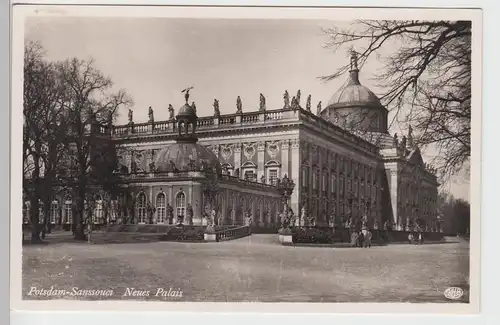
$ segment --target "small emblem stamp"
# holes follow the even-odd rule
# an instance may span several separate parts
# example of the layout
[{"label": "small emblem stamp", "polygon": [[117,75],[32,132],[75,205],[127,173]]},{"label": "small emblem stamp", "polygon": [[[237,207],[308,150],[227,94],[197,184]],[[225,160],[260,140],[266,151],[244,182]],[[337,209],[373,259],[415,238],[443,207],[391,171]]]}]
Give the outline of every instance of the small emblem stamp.
[{"label": "small emblem stamp", "polygon": [[464,290],[462,288],[458,287],[448,287],[444,292],[444,296],[449,299],[453,300],[457,300],[461,298],[464,294]]}]

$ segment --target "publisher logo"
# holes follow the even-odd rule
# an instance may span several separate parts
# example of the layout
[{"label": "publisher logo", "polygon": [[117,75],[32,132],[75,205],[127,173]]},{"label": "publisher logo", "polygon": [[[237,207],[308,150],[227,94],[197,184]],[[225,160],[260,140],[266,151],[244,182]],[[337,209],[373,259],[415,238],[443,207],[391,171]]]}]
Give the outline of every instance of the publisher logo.
[{"label": "publisher logo", "polygon": [[444,292],[444,296],[449,299],[453,300],[457,300],[461,298],[463,296],[464,292],[462,288],[456,287],[448,287]]}]

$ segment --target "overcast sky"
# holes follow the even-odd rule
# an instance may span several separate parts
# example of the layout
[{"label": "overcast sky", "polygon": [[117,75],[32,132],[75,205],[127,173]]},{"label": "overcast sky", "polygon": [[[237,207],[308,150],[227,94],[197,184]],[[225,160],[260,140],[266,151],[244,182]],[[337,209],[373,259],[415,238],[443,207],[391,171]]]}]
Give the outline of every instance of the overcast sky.
[{"label": "overcast sky", "polygon": [[[83,59],[94,59],[96,67],[113,80],[116,89],[125,88],[134,100],[134,119],[135,123],[147,121],[148,107],[153,106],[156,121],[168,118],[168,103],[176,109],[183,105],[184,99],[181,90],[188,86],[195,86],[191,93],[191,100],[196,102],[198,115],[204,116],[213,114],[213,98],[219,99],[221,114],[236,112],[236,97],[241,95],[244,111],[258,110],[260,92],[265,95],[267,109],[276,109],[283,106],[282,94],[286,88],[293,97],[299,88],[302,92],[303,104],[308,94],[312,95],[313,112],[319,99],[326,104],[335,91],[343,85],[348,76],[326,83],[321,82],[318,77],[333,72],[348,61],[348,52],[332,53],[322,47],[327,40],[321,29],[348,23],[335,21],[298,19],[260,20],[153,18],[63,18],[39,17],[28,19],[26,23],[26,40],[38,40],[46,50],[48,59],[61,60],[72,57]],[[370,79],[381,66],[374,58],[363,67],[360,74],[360,82],[380,96],[380,92],[373,84]],[[448,189],[458,197],[469,199],[469,183],[462,181],[447,185]],[[119,124],[127,123],[127,112],[122,110],[118,119]],[[394,125],[390,133],[402,132],[398,125]]]}]

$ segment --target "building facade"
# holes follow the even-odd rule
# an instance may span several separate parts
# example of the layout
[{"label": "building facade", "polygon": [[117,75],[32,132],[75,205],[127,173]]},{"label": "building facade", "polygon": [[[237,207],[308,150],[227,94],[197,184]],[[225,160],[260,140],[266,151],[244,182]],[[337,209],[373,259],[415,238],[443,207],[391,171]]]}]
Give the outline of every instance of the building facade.
[{"label": "building facade", "polygon": [[[364,219],[374,227],[390,226],[399,230],[405,230],[417,223],[429,231],[438,230],[436,210],[438,183],[434,171],[424,163],[419,149],[413,142],[411,131],[400,139],[388,133],[388,112],[374,93],[360,83],[356,56],[352,55],[349,81],[334,94],[326,107],[317,106],[315,115],[311,110],[311,95],[302,106],[300,90],[291,100],[285,92],[283,108],[269,109],[262,93],[260,107],[243,112],[241,99],[237,97],[234,114],[220,115],[217,99],[214,103],[214,116],[196,117],[196,108],[187,103],[176,112],[169,105],[170,117],[168,121],[155,121],[151,107],[149,122],[135,123],[130,112],[128,125],[102,126],[102,133],[115,145],[117,158],[116,181],[122,191],[115,200],[129,201],[128,210],[133,209],[137,222],[150,223],[169,222],[165,211],[172,209],[179,215],[190,205],[193,223],[202,223],[207,208],[203,193],[203,181],[192,175],[169,177],[167,165],[173,160],[175,166],[185,169],[190,160],[201,161],[205,159],[216,174],[223,175],[217,179],[221,189],[216,195],[215,204],[218,219],[224,224],[244,224],[245,214],[251,213],[255,224],[262,227],[276,227],[279,222],[276,216],[280,208],[280,197],[275,185],[277,180],[286,176],[293,180],[296,185],[290,199],[290,207],[296,215],[305,214],[320,226],[342,225],[348,220]],[[190,110],[190,121],[196,130],[196,150],[179,150],[178,138],[186,110]],[[54,200],[61,203],[59,220],[69,220],[68,194]],[[128,212],[112,208],[106,218],[120,218]],[[155,212],[148,218],[148,209]],[[209,152],[212,158],[195,158],[208,156]],[[103,204],[111,207],[114,203]]]}]

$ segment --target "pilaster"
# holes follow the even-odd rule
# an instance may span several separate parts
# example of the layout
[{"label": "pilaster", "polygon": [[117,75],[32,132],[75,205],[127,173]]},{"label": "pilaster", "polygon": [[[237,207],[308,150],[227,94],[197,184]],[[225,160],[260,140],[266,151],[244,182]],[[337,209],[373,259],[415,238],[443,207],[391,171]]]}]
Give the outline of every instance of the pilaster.
[{"label": "pilaster", "polygon": [[393,221],[392,219],[393,224],[399,225],[398,220],[399,222],[398,212],[399,214],[398,203],[398,170],[396,165],[394,169],[390,169],[390,178],[391,176],[390,185],[390,196],[393,215]]},{"label": "pilaster", "polygon": [[257,179],[259,182],[262,176],[266,177],[265,172],[264,164],[265,156],[265,142],[258,142],[257,145],[257,161],[258,159],[257,168]]},{"label": "pilaster", "polygon": [[[283,140],[281,143],[281,166],[282,164],[281,173],[281,179],[285,174],[289,175],[290,174],[289,161],[289,153],[290,141],[288,140]],[[295,166],[292,168],[299,168],[299,166]],[[299,185],[297,181],[297,186]]]},{"label": "pilaster", "polygon": [[299,214],[300,190],[301,184],[299,183],[300,163],[300,141],[297,137],[297,139],[292,139],[290,143],[291,143],[291,165],[290,172],[291,172],[288,176],[294,181],[296,185],[290,199],[291,203],[291,207],[295,214]]},{"label": "pilaster", "polygon": [[241,168],[241,156],[242,144],[240,143],[236,143],[238,144],[234,144],[233,151],[234,149],[234,170],[238,169],[240,173],[239,178],[241,179],[243,178],[243,174]]}]

